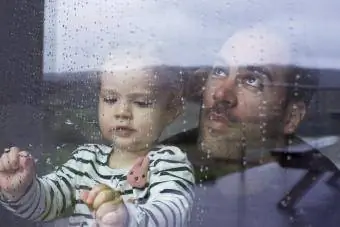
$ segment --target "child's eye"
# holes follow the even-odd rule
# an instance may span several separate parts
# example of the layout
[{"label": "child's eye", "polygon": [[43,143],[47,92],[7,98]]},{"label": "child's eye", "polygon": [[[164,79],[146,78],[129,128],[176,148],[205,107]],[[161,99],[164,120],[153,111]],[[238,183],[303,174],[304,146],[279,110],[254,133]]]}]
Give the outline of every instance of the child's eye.
[{"label": "child's eye", "polygon": [[148,101],[135,101],[134,103],[140,107],[144,107],[143,108],[152,106],[153,104],[154,103],[150,100],[146,100]]},{"label": "child's eye", "polygon": [[114,104],[117,100],[117,98],[105,98],[104,96],[103,100],[104,102],[110,104]]}]

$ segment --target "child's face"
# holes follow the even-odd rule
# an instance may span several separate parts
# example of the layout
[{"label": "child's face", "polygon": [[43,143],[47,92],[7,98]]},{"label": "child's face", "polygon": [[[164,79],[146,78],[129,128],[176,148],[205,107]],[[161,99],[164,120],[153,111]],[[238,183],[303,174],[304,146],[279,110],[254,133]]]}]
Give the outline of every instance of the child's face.
[{"label": "child's face", "polygon": [[104,73],[101,78],[101,86],[99,106],[99,121],[102,134],[105,139],[111,141],[118,148],[134,151],[150,147],[154,141],[156,141],[165,126],[169,123],[170,117],[167,111],[167,95],[162,95],[154,87],[155,81],[152,80],[152,76],[143,71],[123,71],[112,73]]}]

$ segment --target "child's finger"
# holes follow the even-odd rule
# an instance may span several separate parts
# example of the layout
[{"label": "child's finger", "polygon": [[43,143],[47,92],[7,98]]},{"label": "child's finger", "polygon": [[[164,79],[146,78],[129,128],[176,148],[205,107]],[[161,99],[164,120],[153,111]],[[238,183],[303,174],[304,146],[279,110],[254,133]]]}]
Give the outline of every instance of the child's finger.
[{"label": "child's finger", "polygon": [[86,200],[86,202],[88,205],[92,205],[95,198],[98,194],[101,191],[105,189],[112,189],[108,186],[103,184],[99,184],[99,185],[94,186],[91,191],[90,191]]},{"label": "child's finger", "polygon": [[0,172],[4,172],[5,170],[5,165],[3,163],[3,159],[7,152],[8,152],[5,148],[5,153],[2,154],[0,158]]},{"label": "child's finger", "polygon": [[86,203],[89,193],[89,191],[81,191],[80,195],[80,199],[84,202]]},{"label": "child's finger", "polygon": [[30,170],[34,167],[35,163],[35,162],[32,156],[26,151],[22,151],[20,152],[19,153],[19,167],[24,168],[22,169]]},{"label": "child's finger", "polygon": [[99,226],[102,227],[123,227],[124,225],[124,220],[121,220],[124,218],[121,218],[115,211],[104,215],[104,217],[98,222],[100,223]]},{"label": "child's finger", "polygon": [[15,148],[13,148],[8,154],[9,164],[10,162],[11,169],[16,170],[19,168],[19,149]]},{"label": "child's finger", "polygon": [[123,227],[124,220],[120,220],[122,219],[116,212],[112,212],[107,214],[102,218],[101,223],[102,223],[102,227],[109,227],[107,226],[114,227]]},{"label": "child's finger", "polygon": [[4,172],[5,169],[3,164],[2,163],[1,159],[3,158],[1,156],[0,161],[0,172]]},{"label": "child's finger", "polygon": [[125,207],[124,203],[118,204],[114,201],[110,201],[105,203],[100,206],[96,213],[96,218],[101,221],[100,222],[104,224],[116,226],[115,224],[123,223],[127,215],[127,211]]},{"label": "child's finger", "polygon": [[20,151],[19,154],[20,157],[30,157],[31,158],[32,157],[31,154],[26,151]]},{"label": "child's finger", "polygon": [[7,153],[14,152],[20,152],[20,149],[17,147],[10,147],[9,152]]},{"label": "child's finger", "polygon": [[110,212],[113,212],[117,210],[118,206],[114,204],[112,204],[112,201],[107,201],[109,202],[106,202],[100,205],[95,215],[97,219],[101,220],[104,215]]},{"label": "child's finger", "polygon": [[95,198],[92,205],[93,209],[97,210],[99,207],[101,205],[109,201],[115,200],[116,198],[116,193],[111,189],[105,189],[101,191],[100,191]]},{"label": "child's finger", "polygon": [[11,169],[10,164],[9,157],[9,153],[4,153],[1,158],[0,160],[3,168],[3,171],[9,171]]}]

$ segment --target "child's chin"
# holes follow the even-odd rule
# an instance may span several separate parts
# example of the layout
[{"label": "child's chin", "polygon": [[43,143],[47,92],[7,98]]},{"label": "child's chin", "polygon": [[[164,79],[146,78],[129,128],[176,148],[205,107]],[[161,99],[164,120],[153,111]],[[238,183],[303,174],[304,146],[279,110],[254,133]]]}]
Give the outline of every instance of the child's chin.
[{"label": "child's chin", "polygon": [[115,139],[113,142],[113,146],[123,151],[137,151],[145,149],[147,149],[152,145],[144,145],[148,143],[144,141],[137,141],[133,139],[130,139],[124,138],[122,139]]},{"label": "child's chin", "polygon": [[114,146],[121,149],[131,149],[136,146],[134,141],[132,140],[134,139],[128,138],[115,138],[115,140],[113,142]]}]

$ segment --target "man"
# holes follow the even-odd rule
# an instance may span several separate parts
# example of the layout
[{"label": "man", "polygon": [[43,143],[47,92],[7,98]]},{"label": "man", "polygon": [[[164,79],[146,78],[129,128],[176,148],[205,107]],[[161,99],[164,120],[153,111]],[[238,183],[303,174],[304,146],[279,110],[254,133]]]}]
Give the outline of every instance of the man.
[{"label": "man", "polygon": [[[295,61],[292,49],[282,38],[262,26],[256,26],[250,29],[241,30],[228,39],[222,47],[212,70],[199,70],[187,87],[193,86],[196,91],[198,86],[190,83],[200,84],[205,83],[203,95],[203,104],[201,109],[200,124],[199,130],[184,133],[180,136],[171,138],[168,142],[188,141],[186,139],[197,140],[197,132],[199,136],[199,148],[204,153],[188,152],[194,163],[209,164],[217,165],[216,161],[223,166],[228,162],[228,168],[232,171],[234,165],[238,167],[240,163],[247,165],[256,165],[273,160],[268,151],[274,148],[286,146],[288,142],[288,138],[292,138],[299,124],[304,117],[310,100],[317,83],[318,78],[309,70],[295,66]],[[198,94],[191,90],[188,94]]]},{"label": "man", "polygon": [[271,157],[265,151],[277,147],[286,146],[287,135],[292,135],[305,115],[308,104],[311,98],[312,89],[316,84],[316,79],[306,70],[294,65],[297,59],[294,59],[292,48],[283,39],[261,26],[257,26],[251,29],[240,31],[231,37],[223,46],[214,67],[209,76],[204,94],[201,116],[200,138],[202,150],[215,158],[227,159],[232,162],[248,162],[252,164],[271,161]]},{"label": "man", "polygon": [[[209,73],[204,89],[199,131],[199,147],[202,152],[198,152],[187,144],[197,139],[194,131],[181,134],[176,138],[171,138],[168,142],[178,143],[184,141],[190,158],[196,167],[196,174],[199,182],[196,193],[197,202],[192,217],[191,226],[287,226],[295,222],[297,226],[309,224],[303,217],[285,215],[280,213],[276,208],[276,204],[279,200],[301,176],[301,172],[281,169],[269,152],[275,148],[284,147],[303,142],[294,136],[297,128],[304,117],[314,89],[317,85],[317,77],[307,70],[295,65],[299,59],[295,59],[293,48],[279,36],[262,26],[256,26],[250,29],[241,30],[228,39],[223,45],[213,68]],[[315,191],[315,195],[321,202],[323,193]],[[311,212],[308,217],[314,217],[318,217]],[[311,202],[307,199],[303,205]]]}]

